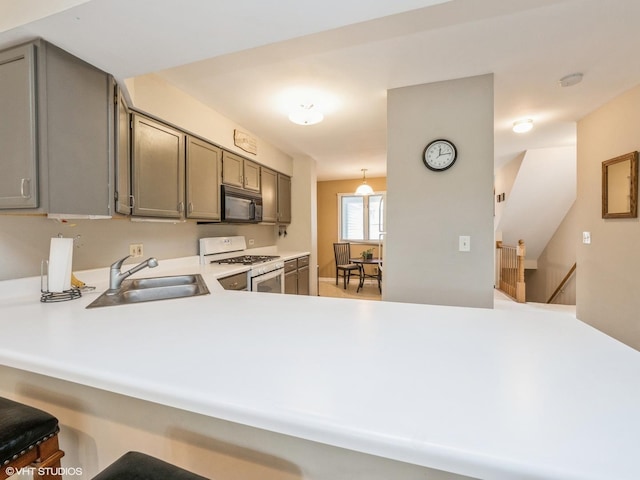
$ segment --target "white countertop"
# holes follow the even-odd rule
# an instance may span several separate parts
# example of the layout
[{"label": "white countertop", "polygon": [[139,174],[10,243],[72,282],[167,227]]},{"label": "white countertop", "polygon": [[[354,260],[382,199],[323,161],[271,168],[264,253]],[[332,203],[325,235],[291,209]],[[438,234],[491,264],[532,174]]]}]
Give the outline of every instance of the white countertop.
[{"label": "white countertop", "polygon": [[524,479],[637,480],[640,476],[640,354],[566,314],[530,311],[491,310],[229,291],[222,290],[215,279],[239,271],[244,267],[200,265],[195,257],[162,262],[154,271],[143,270],[136,277],[201,272],[210,287],[211,295],[125,306],[85,309],[107,286],[106,270],[77,272],[79,278],[99,288],[75,301],[47,304],[39,302],[39,278],[0,282],[0,364],[288,435],[483,479]]}]

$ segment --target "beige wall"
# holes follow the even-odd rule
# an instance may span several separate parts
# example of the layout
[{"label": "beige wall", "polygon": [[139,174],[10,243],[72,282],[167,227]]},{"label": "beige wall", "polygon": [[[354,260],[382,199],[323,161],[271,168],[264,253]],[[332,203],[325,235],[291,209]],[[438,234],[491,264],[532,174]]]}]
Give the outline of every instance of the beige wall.
[{"label": "beige wall", "polygon": [[[355,179],[351,180],[321,181],[317,185],[318,225],[317,229],[319,277],[335,278],[335,265],[333,249],[333,243],[338,242],[338,193],[353,193],[357,187],[362,183],[362,179]],[[367,178],[367,183],[377,192],[386,191],[386,178]],[[365,249],[373,247],[377,256],[377,246],[358,244],[353,243],[351,249],[352,256],[356,257]]]},{"label": "beige wall", "polygon": [[[119,216],[110,220],[78,220],[62,224],[41,216],[27,215],[4,215],[0,213],[0,280],[40,275],[40,260],[48,258],[50,238],[59,234],[76,238],[73,262],[73,270],[80,270],[106,266],[129,253],[129,243],[143,243],[145,256],[155,256],[159,259],[198,255],[198,238],[209,236],[244,235],[249,239],[255,239],[255,247],[278,244],[278,228],[271,225],[199,225],[194,221],[176,224],[170,223],[132,223],[128,218]],[[128,92],[136,107],[245,156],[253,158],[233,145],[233,130],[239,126],[153,75],[148,75],[127,82]],[[296,250],[311,251],[309,226],[305,211],[298,207],[306,204],[309,211],[309,185],[315,185],[315,175],[304,173],[294,179],[294,214],[290,231],[306,228],[307,234],[297,236]],[[258,139],[258,154],[254,160],[288,175],[293,175],[293,159],[267,143]],[[292,236],[286,248],[292,248]],[[297,226],[299,220],[305,225]]]},{"label": "beige wall", "polygon": [[[493,195],[494,170],[493,147],[494,124],[493,105],[493,74],[475,77],[390,90],[388,96],[387,216],[383,300],[493,308],[494,260]],[[423,165],[422,154],[426,145],[436,138],[447,138],[458,147],[458,160],[452,168],[443,172],[432,172]],[[471,237],[471,252],[459,252],[459,239],[462,235]]]},{"label": "beige wall", "polygon": [[[577,263],[576,312],[578,318],[635,348],[640,349],[640,253],[640,223],[638,218],[628,219],[601,219],[601,166],[603,161],[640,149],[640,85],[621,95],[578,122],[578,192],[576,204],[579,229],[578,233]],[[582,244],[580,238],[583,231],[591,232],[591,245]]]}]

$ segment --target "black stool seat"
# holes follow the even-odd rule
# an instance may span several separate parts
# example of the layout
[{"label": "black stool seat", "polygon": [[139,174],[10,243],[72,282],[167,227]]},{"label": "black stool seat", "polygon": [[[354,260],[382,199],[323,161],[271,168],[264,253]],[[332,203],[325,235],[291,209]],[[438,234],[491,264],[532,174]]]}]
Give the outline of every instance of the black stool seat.
[{"label": "black stool seat", "polygon": [[41,410],[4,398],[0,397],[0,465],[5,465],[34,448],[42,442],[57,434],[59,430],[58,421],[55,417]]},{"label": "black stool seat", "polygon": [[92,479],[95,480],[191,480],[208,480],[204,477],[200,476],[176,466],[139,452],[128,452]]}]

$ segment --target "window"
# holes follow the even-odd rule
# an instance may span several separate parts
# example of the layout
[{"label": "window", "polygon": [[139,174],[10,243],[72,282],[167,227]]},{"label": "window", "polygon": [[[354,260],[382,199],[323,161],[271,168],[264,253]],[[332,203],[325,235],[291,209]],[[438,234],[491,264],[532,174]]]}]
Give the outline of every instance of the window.
[{"label": "window", "polygon": [[384,208],[384,201],[385,197],[384,193],[369,195],[339,194],[339,233],[340,241],[353,242],[378,242],[380,234],[383,230]]}]

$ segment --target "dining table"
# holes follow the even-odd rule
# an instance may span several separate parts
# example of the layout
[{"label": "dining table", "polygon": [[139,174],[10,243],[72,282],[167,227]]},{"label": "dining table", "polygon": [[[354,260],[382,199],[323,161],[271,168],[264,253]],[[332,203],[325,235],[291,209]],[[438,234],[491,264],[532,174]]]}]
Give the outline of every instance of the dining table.
[{"label": "dining table", "polygon": [[[381,294],[382,259],[377,257],[366,258],[358,257],[349,259],[351,263],[358,265],[359,269],[359,284],[357,289],[357,293],[364,287],[364,283],[366,278],[373,278],[377,280],[379,290]],[[367,273],[365,269],[365,265],[376,265],[375,273]]]}]

